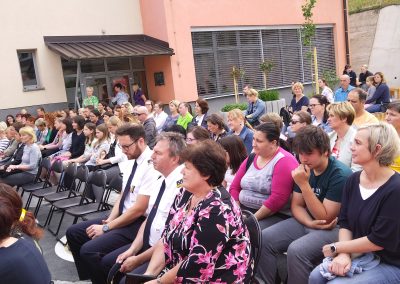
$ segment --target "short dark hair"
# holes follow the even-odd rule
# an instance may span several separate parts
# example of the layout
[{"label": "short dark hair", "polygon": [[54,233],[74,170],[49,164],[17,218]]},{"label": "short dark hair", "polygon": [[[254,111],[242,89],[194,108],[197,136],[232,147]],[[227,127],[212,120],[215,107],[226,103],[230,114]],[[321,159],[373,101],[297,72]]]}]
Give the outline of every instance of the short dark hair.
[{"label": "short dark hair", "polygon": [[400,113],[400,100],[395,100],[388,104],[387,109],[393,110],[399,113]]},{"label": "short dark hair", "polygon": [[114,85],[114,89],[116,87],[120,89],[122,89],[122,84],[121,83],[117,83]]},{"label": "short dark hair", "polygon": [[198,98],[196,101],[196,102],[199,106],[201,110],[202,115],[203,114],[207,113],[209,109],[209,105],[208,105],[207,101],[201,98]]},{"label": "short dark hair", "polygon": [[223,118],[217,114],[212,114],[206,118],[207,123],[209,122],[213,124],[218,126],[220,130],[221,129],[225,129],[225,124]]},{"label": "short dark hair", "polygon": [[256,131],[259,131],[263,133],[269,142],[276,141],[278,146],[280,142],[280,130],[278,126],[275,123],[271,122],[266,122],[261,124],[256,127],[255,128]]},{"label": "short dark hair", "polygon": [[193,126],[188,129],[188,133],[192,133],[193,137],[197,140],[201,141],[205,140],[210,139],[210,133],[204,128],[200,126]]},{"label": "short dark hair", "polygon": [[365,102],[367,98],[368,94],[363,89],[359,88],[356,88],[350,91],[353,92],[357,94],[360,101]]},{"label": "short dark hair", "polygon": [[99,104],[100,104],[105,108],[109,105],[104,101],[100,101]]},{"label": "short dark hair", "polygon": [[38,107],[37,110],[39,110],[43,112],[45,112],[45,109],[42,107]]},{"label": "short dark hair", "polygon": [[222,138],[218,141],[228,154],[230,162],[230,167],[232,170],[232,174],[236,174],[240,166],[247,156],[247,152],[244,144],[242,139],[239,136],[235,135],[230,135]]},{"label": "short dark hair", "polygon": [[106,112],[102,115],[105,116],[111,117],[115,115],[111,112]]},{"label": "short dark hair", "polygon": [[181,157],[183,161],[192,163],[199,173],[204,177],[208,176],[207,183],[212,186],[219,186],[223,182],[227,168],[225,157],[225,151],[222,146],[214,141],[210,140],[206,140],[201,143],[198,143],[186,148],[182,153]]},{"label": "short dark hair", "polygon": [[86,108],[90,111],[93,111],[95,109],[93,105],[88,105],[84,108]]},{"label": "short dark hair", "polygon": [[12,125],[13,127],[16,131],[17,132],[19,133],[19,130],[23,127],[25,126],[20,122],[14,122]]},{"label": "short dark hair", "polygon": [[187,133],[185,129],[185,128],[180,125],[175,124],[170,126],[165,129],[165,132],[174,132],[182,134],[186,139],[186,135]]},{"label": "short dark hair", "polygon": [[78,129],[81,130],[83,129],[86,122],[85,118],[83,116],[79,115],[76,116],[72,119],[74,123],[75,122],[78,126]]},{"label": "short dark hair", "polygon": [[318,150],[320,154],[328,153],[328,157],[331,153],[330,148],[330,140],[328,135],[322,128],[312,125],[308,125],[298,131],[295,136],[293,142],[292,147],[294,151],[298,154],[308,154],[312,153],[314,149]]},{"label": "short dark hair", "polygon": [[91,113],[93,113],[96,117],[100,117],[101,116],[100,112],[96,109],[92,110]]},{"label": "short dark hair", "polygon": [[142,125],[136,124],[124,124],[118,128],[116,132],[116,135],[119,136],[128,136],[132,139],[130,140],[137,140],[140,138],[141,138],[145,139],[145,131]]}]

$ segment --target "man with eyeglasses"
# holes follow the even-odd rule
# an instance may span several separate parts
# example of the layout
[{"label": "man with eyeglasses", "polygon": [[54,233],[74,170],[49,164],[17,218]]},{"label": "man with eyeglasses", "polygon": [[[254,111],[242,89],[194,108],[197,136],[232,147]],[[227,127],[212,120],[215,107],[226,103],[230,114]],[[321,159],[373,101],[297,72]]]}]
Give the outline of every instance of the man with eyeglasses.
[{"label": "man with eyeglasses", "polygon": [[67,241],[74,258],[80,280],[91,279],[92,283],[105,283],[105,275],[100,270],[102,258],[111,252],[130,243],[134,240],[139,229],[144,219],[145,214],[148,207],[150,196],[161,175],[153,166],[149,161],[153,152],[146,144],[145,139],[145,134],[143,126],[135,124],[126,124],[117,129],[116,134],[118,137],[119,144],[124,154],[128,157],[128,161],[119,164],[123,178],[123,184],[121,193],[107,219],[99,218],[75,224],[68,228],[67,233]]},{"label": "man with eyeglasses", "polygon": [[148,110],[145,106],[138,106],[135,115],[136,115],[143,126],[145,131],[145,140],[147,145],[148,145],[152,150],[155,144],[157,134],[157,130],[156,123],[153,117],[150,116]]}]

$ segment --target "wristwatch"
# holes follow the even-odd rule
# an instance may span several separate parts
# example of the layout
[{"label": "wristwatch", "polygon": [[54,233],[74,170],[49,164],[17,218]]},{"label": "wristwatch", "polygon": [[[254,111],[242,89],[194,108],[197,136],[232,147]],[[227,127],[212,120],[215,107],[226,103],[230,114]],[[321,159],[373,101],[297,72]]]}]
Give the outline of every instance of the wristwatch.
[{"label": "wristwatch", "polygon": [[109,232],[109,228],[108,224],[104,224],[102,228],[102,230],[105,234],[108,230]]},{"label": "wristwatch", "polygon": [[330,245],[330,249],[332,253],[336,253],[337,251],[337,249],[335,243],[331,243]]}]

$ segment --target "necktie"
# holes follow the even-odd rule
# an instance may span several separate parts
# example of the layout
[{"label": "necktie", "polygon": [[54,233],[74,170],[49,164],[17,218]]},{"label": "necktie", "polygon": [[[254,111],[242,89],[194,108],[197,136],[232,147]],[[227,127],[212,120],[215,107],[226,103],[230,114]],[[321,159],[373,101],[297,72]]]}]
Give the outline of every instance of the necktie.
[{"label": "necktie", "polygon": [[125,200],[127,196],[130,191],[130,187],[138,165],[136,159],[135,162],[132,168],[132,169],[131,173],[129,177],[126,185],[124,191],[120,200],[119,207],[119,215],[121,215],[123,211],[124,203]]},{"label": "necktie", "polygon": [[143,237],[143,249],[147,249],[151,246],[149,245],[150,233],[150,229],[153,221],[157,212],[159,204],[165,190],[166,185],[165,180],[164,180],[161,186],[160,190],[158,194],[155,202],[147,218],[146,223],[144,230]]}]

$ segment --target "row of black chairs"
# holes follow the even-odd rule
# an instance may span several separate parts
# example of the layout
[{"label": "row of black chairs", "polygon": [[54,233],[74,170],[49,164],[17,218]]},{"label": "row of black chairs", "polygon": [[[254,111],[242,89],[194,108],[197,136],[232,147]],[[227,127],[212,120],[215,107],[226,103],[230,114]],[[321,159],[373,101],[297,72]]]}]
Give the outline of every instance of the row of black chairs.
[{"label": "row of black chairs", "polygon": [[[90,219],[90,215],[100,212],[104,214],[113,207],[107,202],[112,191],[120,192],[122,185],[122,177],[119,175],[114,176],[108,185],[106,184],[107,177],[104,170],[98,170],[92,173],[89,179],[89,170],[85,165],[78,166],[74,163],[69,164],[64,171],[63,161],[56,161],[52,164],[49,158],[44,158],[41,163],[38,173],[34,183],[22,186],[22,190],[21,197],[25,192],[30,193],[24,208],[28,210],[33,198],[37,198],[37,203],[34,212],[36,219],[42,204],[43,200],[50,204],[50,209],[43,227],[47,226],[48,230],[60,240],[58,236],[65,214],[73,216],[74,218],[73,225],[77,222],[79,218],[86,219]],[[55,212],[60,212],[61,216],[56,231],[54,231],[49,227]],[[50,180],[51,172],[60,175],[60,179],[58,185],[51,185]],[[40,175],[44,169],[46,172],[44,178],[40,180]]]}]

